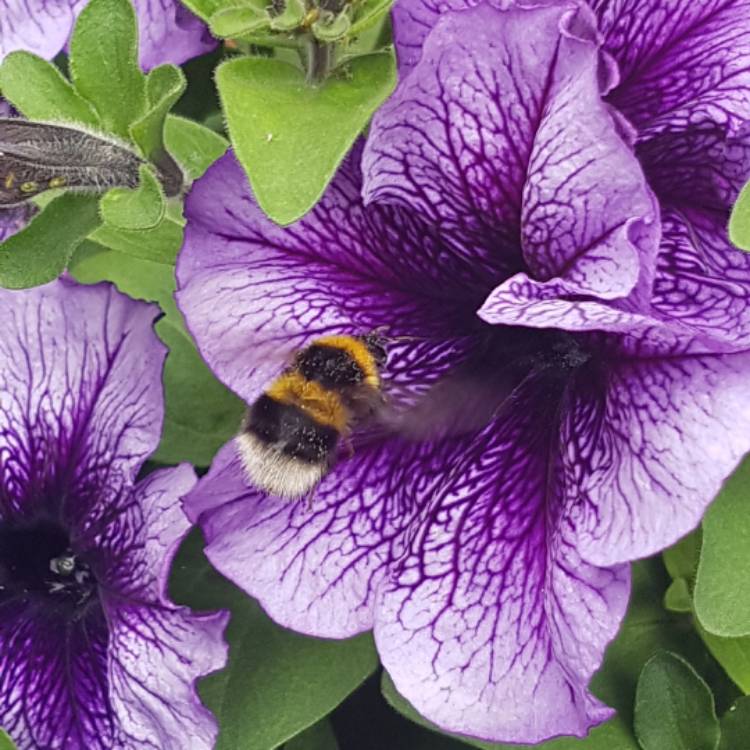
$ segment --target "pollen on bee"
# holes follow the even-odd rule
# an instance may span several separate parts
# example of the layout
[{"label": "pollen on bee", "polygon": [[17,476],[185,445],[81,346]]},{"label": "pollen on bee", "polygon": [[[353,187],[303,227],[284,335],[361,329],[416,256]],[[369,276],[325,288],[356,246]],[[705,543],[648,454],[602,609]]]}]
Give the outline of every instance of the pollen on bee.
[{"label": "pollen on bee", "polygon": [[15,182],[15,175],[12,171],[5,176],[4,184],[6,189],[11,189]]},{"label": "pollen on bee", "polygon": [[28,181],[21,184],[20,187],[21,192],[26,193],[30,193],[36,191],[38,187],[37,182],[33,181]]},{"label": "pollen on bee", "polygon": [[65,178],[61,176],[57,176],[49,180],[48,185],[49,188],[56,188],[64,186],[67,182]]}]

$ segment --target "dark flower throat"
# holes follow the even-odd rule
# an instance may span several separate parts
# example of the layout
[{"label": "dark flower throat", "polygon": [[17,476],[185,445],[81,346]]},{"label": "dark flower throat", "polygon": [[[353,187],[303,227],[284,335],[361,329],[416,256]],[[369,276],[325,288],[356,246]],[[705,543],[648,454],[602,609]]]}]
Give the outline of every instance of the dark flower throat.
[{"label": "dark flower throat", "polygon": [[86,608],[96,595],[96,581],[88,564],[72,552],[68,535],[59,524],[46,520],[40,520],[31,524],[21,525],[0,523],[0,605],[10,600],[31,601],[49,606],[51,612],[72,617]]}]

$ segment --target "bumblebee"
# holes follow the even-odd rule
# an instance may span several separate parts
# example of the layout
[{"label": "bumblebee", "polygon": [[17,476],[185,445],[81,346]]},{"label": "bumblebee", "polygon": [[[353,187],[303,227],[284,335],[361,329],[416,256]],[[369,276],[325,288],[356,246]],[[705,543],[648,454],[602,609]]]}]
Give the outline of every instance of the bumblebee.
[{"label": "bumblebee", "polygon": [[310,494],[334,464],[340,444],[346,442],[354,427],[371,417],[384,402],[380,372],[386,361],[385,339],[376,333],[362,336],[328,336],[315,339],[310,345],[296,353],[292,363],[249,408],[236,441],[239,456],[249,481],[260,489],[282,498],[297,499]]}]

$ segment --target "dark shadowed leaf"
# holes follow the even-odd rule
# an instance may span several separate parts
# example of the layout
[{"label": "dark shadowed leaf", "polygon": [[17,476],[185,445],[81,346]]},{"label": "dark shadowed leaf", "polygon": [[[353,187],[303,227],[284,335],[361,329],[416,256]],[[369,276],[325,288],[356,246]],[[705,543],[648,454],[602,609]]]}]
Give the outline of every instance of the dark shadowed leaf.
[{"label": "dark shadowed leaf", "polygon": [[709,688],[688,662],[671,652],[663,652],[651,658],[644,667],[638,682],[635,707],[634,729],[643,750],[716,750],[720,737],[719,723],[716,716],[713,697]]},{"label": "dark shadowed leaf", "polygon": [[739,699],[722,717],[720,721],[721,733],[721,739],[718,750],[742,750],[750,744],[750,696],[746,696]]},{"label": "dark shadowed leaf", "polygon": [[327,719],[323,719],[298,735],[284,745],[284,750],[339,750],[339,746],[331,724]]}]

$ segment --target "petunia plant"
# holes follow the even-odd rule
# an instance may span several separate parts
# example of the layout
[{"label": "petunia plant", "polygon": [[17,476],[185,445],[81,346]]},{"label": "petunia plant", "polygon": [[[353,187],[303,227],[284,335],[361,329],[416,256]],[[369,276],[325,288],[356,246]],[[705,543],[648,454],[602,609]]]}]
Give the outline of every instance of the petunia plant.
[{"label": "petunia plant", "polygon": [[750,0],[29,0],[9,0],[0,7],[0,722],[0,750],[462,750],[743,750],[750,735],[750,515],[750,259]]}]

